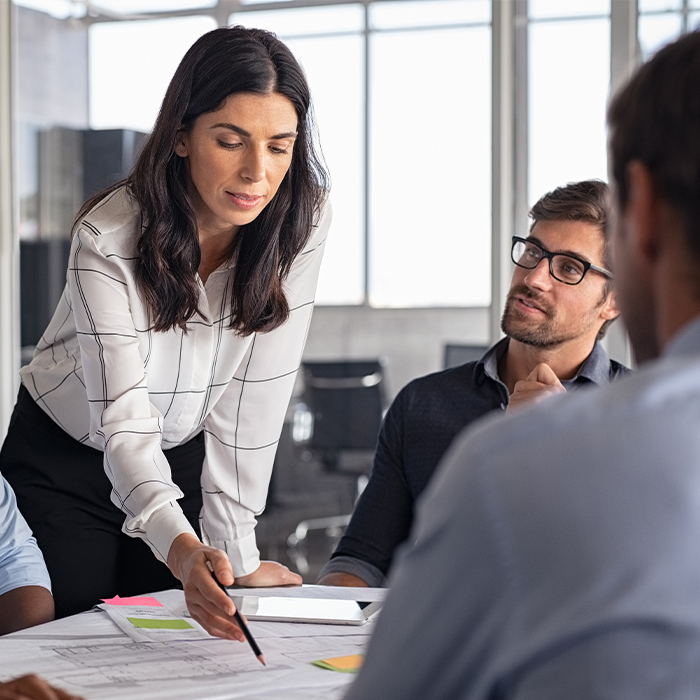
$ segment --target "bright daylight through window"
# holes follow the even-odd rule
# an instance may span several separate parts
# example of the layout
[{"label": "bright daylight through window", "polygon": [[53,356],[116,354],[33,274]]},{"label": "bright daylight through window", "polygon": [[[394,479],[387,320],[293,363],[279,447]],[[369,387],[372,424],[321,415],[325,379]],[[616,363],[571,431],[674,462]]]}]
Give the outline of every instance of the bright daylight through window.
[{"label": "bright daylight through window", "polygon": [[[293,49],[309,76],[324,155],[331,171],[334,218],[317,295],[317,303],[336,305],[368,304],[375,307],[489,306],[491,294],[492,178],[492,3],[488,0],[365,0],[354,2],[312,2],[309,6],[284,8],[259,0],[244,0],[234,15],[217,15],[217,20],[274,30]],[[550,189],[566,182],[595,177],[607,180],[605,118],[610,82],[611,0],[528,0],[522,21],[526,50],[518,54],[516,112],[519,116],[516,150],[525,166],[528,205]],[[200,36],[215,26],[216,0],[100,0],[99,7],[126,18],[113,22],[106,15],[89,25],[89,126],[94,129],[122,128],[149,131],[170,78],[183,53]],[[700,24],[700,0],[639,0],[638,34],[642,56],[647,57],[661,45]],[[86,18],[86,3],[75,0],[16,0],[20,4],[61,19]],[[176,18],[138,18],[138,13],[177,12]],[[18,139],[29,144],[34,135],[19,125]],[[21,231],[35,231],[35,221],[23,221]],[[522,234],[527,223],[521,214],[516,233]]]}]

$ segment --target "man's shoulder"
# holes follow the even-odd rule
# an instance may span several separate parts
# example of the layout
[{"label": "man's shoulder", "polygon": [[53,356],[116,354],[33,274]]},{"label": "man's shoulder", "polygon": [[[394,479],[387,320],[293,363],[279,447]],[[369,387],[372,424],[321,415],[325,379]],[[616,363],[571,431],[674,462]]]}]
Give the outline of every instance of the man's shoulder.
[{"label": "man's shoulder", "polygon": [[544,456],[549,452],[541,447],[555,440],[561,445],[581,440],[581,435],[596,436],[596,445],[612,448],[615,444],[629,442],[631,435],[636,435],[635,444],[629,446],[638,450],[642,442],[656,439],[654,430],[644,432],[646,426],[657,417],[666,420],[671,415],[682,415],[695,406],[700,410],[700,355],[683,358],[670,358],[656,362],[637,372],[624,372],[620,379],[593,392],[583,392],[553,397],[518,414],[506,416],[497,415],[485,420],[461,437],[455,447],[468,452],[471,460],[478,454],[497,462],[502,455],[510,455],[515,448],[523,456],[529,449]]},{"label": "man's shoulder", "polygon": [[464,364],[435,372],[415,378],[403,387],[398,396],[404,399],[414,398],[453,390],[456,387],[473,386],[475,369],[478,362],[473,361]]},{"label": "man's shoulder", "polygon": [[585,379],[597,385],[602,386],[632,371],[620,362],[610,358],[608,354],[599,341],[596,341],[591,352],[584,362],[578,373],[578,380]]},{"label": "man's shoulder", "polygon": [[459,366],[435,372],[413,379],[400,390],[393,402],[389,410],[394,415],[404,411],[408,416],[438,408],[440,412],[449,411],[463,404],[473,392],[475,388],[474,375],[476,362],[470,362]]},{"label": "man's shoulder", "polygon": [[700,463],[700,441],[695,420],[700,411],[700,355],[693,358],[671,358],[625,377],[597,390],[553,397],[513,415],[493,415],[468,428],[452,444],[423,499],[424,509],[443,515],[428,518],[432,525],[463,512],[465,496],[479,494],[488,523],[503,522],[504,517],[517,531],[530,515],[536,512],[543,527],[554,518],[561,519],[562,509],[575,508],[585,492],[587,507],[577,515],[578,521],[595,530],[595,518],[609,515],[612,508],[606,495],[621,487],[650,499],[663,490],[676,494],[684,492],[695,479]]},{"label": "man's shoulder", "polygon": [[9,552],[15,552],[21,549],[32,536],[31,530],[18,509],[15,495],[10,485],[0,473],[0,563]]}]

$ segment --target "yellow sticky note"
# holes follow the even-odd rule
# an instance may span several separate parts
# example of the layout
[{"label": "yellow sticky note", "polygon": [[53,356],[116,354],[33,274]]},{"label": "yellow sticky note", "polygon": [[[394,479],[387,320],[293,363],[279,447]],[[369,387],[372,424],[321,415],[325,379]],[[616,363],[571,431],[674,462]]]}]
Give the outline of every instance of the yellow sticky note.
[{"label": "yellow sticky note", "polygon": [[332,658],[311,662],[316,666],[330,670],[349,673],[354,673],[358,671],[362,664],[364,659],[363,655],[357,654]]}]

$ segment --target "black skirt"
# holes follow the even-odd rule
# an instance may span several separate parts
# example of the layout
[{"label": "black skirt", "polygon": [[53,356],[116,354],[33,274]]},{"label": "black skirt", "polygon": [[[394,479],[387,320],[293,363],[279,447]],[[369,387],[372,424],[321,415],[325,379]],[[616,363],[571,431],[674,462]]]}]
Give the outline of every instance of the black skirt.
[{"label": "black skirt", "polygon": [[[126,516],[109,500],[112,486],[104,471],[103,452],[80,443],[65,432],[39,407],[25,388],[21,387],[11,419],[7,436],[0,452],[0,470],[15,491],[20,510],[28,522],[44,555],[51,578],[57,618],[89,609],[103,598],[135,595],[181,586],[165,565],[158,561],[144,542],[120,532]],[[204,437],[201,433],[184,444],[164,451],[170,466],[173,480],[185,495],[178,502],[197,533],[202,502],[200,481],[204,456]]]}]

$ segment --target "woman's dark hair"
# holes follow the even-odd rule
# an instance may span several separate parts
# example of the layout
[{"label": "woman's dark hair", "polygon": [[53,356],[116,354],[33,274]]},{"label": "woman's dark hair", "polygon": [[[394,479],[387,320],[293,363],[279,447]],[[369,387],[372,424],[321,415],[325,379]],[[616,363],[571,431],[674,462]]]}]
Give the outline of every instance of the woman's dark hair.
[{"label": "woman's dark hair", "polygon": [[127,179],[90,199],[78,214],[78,222],[109,192],[124,184],[141,209],[142,231],[137,243],[138,255],[135,272],[138,286],[153,316],[152,327],[159,332],[182,327],[198,312],[199,289],[196,276],[201,256],[194,209],[188,193],[189,179],[186,161],[174,153],[178,132],[190,130],[199,115],[217,110],[229,96],[237,93],[280,94],[293,104],[298,118],[297,135],[290,167],[274,197],[255,220],[241,227],[236,235],[231,253],[236,261],[232,283],[230,327],[241,335],[274,330],[286,321],[290,312],[282,284],[293,262],[308,240],[328,187],[328,175],[314,147],[310,95],[304,72],[288,48],[270,31],[237,27],[215,29],[198,39],[182,59],[167,90],[156,123]]}]

